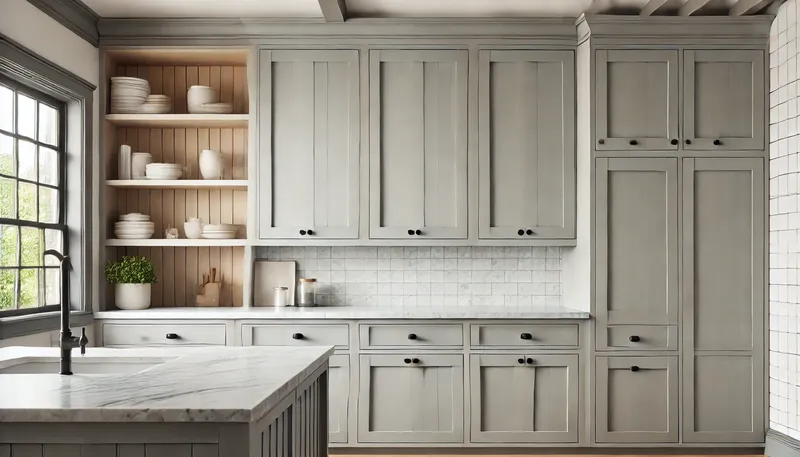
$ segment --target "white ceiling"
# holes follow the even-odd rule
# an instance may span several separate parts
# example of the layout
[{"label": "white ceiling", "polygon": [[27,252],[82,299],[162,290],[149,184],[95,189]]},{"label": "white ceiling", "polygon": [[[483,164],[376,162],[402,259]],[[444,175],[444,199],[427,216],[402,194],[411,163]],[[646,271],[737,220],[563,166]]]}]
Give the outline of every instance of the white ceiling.
[{"label": "white ceiling", "polygon": [[[725,14],[737,2],[757,4],[762,9],[773,0],[547,0],[346,0],[348,17],[532,17],[576,17],[582,13],[638,14],[648,3],[660,5],[654,15],[675,15],[686,3],[695,12],[693,5],[703,5],[695,14]],[[101,17],[237,17],[266,18],[270,17],[323,18],[318,0],[82,0]]]}]

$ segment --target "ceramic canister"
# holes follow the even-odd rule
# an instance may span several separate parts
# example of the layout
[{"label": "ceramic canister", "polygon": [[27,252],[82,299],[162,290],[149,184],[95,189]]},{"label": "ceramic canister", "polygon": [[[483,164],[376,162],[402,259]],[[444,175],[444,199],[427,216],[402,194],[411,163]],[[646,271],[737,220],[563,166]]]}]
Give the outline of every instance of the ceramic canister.
[{"label": "ceramic canister", "polygon": [[203,150],[200,154],[199,162],[201,175],[203,179],[211,180],[218,179],[222,179],[224,167],[222,156],[220,152],[212,150]]}]

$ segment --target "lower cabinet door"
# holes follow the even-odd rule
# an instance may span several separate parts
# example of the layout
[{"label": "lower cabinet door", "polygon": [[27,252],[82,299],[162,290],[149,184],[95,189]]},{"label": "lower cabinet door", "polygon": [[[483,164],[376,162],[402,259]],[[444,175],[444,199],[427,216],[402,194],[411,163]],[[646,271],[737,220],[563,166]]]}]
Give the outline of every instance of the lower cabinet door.
[{"label": "lower cabinet door", "polygon": [[470,355],[471,417],[471,442],[520,443],[553,442],[578,442],[578,420],[579,390],[578,355],[540,355],[508,354]]},{"label": "lower cabinet door", "polygon": [[678,359],[674,356],[662,357],[596,357],[596,442],[601,443],[678,443],[679,391],[678,376]]},{"label": "lower cabinet door", "polygon": [[331,356],[329,362],[329,442],[334,443],[347,443],[348,439],[348,425],[350,390],[350,356],[346,354],[338,354]]},{"label": "lower cabinet door", "polygon": [[463,443],[463,354],[413,354],[360,355],[360,379],[358,409],[358,443]]}]

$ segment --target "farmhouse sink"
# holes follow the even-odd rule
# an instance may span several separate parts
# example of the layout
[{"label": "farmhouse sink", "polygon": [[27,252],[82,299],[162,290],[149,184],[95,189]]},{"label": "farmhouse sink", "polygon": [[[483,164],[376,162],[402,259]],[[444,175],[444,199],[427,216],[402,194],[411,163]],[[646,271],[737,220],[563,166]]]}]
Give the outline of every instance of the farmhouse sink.
[{"label": "farmhouse sink", "polygon": [[[72,369],[75,375],[88,374],[128,374],[140,372],[174,359],[168,358],[116,357],[112,358],[72,357]],[[0,375],[5,374],[57,374],[59,370],[59,359],[46,357],[29,357],[9,361],[10,365],[0,368]]]}]

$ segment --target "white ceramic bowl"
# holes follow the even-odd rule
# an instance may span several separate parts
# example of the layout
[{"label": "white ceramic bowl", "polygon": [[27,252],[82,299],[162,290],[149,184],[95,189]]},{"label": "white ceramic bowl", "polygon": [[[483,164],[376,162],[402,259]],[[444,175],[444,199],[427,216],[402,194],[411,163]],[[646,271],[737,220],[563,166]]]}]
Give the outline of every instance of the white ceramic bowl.
[{"label": "white ceramic bowl", "polygon": [[188,221],[184,223],[184,230],[186,238],[191,239],[199,239],[202,234],[202,226],[198,223]]},{"label": "white ceramic bowl", "polygon": [[233,224],[208,224],[203,227],[203,232],[224,231],[237,231],[238,227]]},{"label": "white ceramic bowl", "polygon": [[189,113],[198,113],[203,104],[216,103],[218,100],[217,92],[212,88],[207,86],[191,86],[187,93],[187,104]]}]

